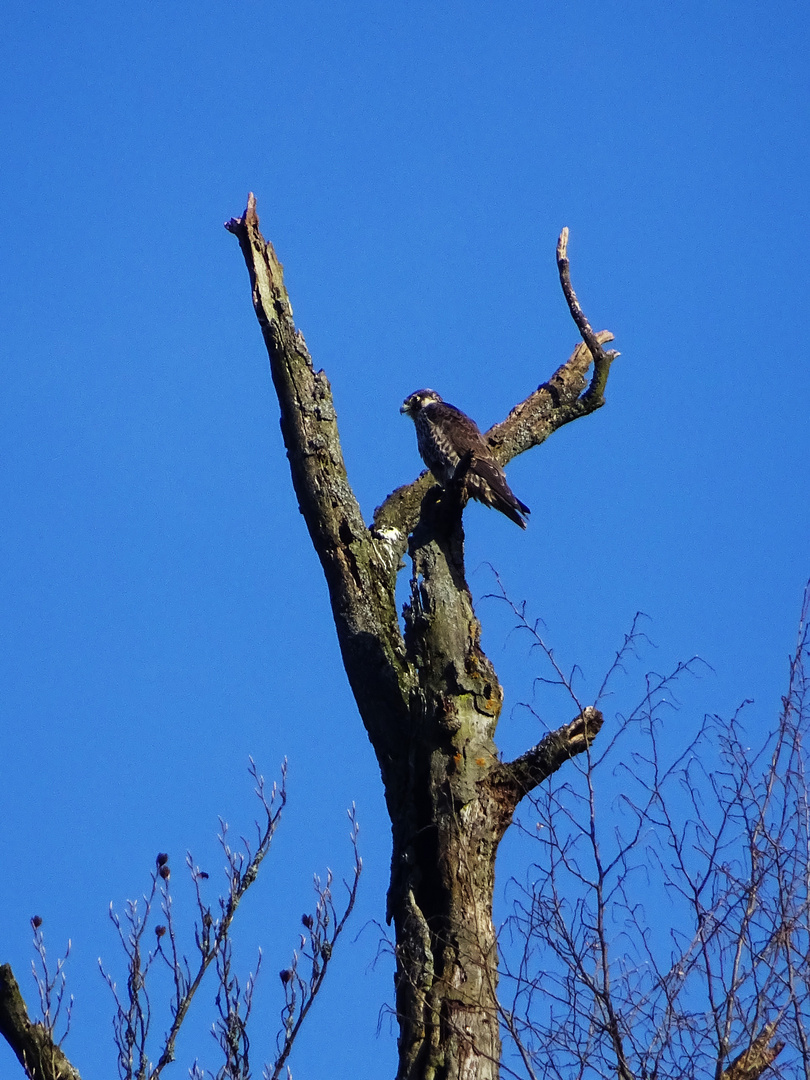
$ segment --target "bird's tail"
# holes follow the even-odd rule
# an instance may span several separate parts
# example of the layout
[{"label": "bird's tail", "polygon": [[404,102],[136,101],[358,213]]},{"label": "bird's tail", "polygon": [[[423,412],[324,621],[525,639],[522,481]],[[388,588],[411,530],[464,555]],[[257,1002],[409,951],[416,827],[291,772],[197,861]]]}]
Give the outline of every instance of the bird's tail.
[{"label": "bird's tail", "polygon": [[524,518],[530,514],[530,509],[514,495],[509,486],[504,473],[495,462],[474,458],[467,484],[470,496],[498,510],[523,529],[528,526]]}]

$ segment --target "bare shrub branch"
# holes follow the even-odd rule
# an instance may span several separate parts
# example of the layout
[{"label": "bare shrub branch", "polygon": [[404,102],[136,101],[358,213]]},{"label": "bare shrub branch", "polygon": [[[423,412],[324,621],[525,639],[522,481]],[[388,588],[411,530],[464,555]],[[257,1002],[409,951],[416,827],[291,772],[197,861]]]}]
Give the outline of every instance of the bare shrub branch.
[{"label": "bare shrub branch", "polygon": [[[181,952],[174,920],[170,887],[171,871],[167,854],[159,853],[151,879],[151,887],[140,908],[137,901],[128,901],[122,921],[111,905],[110,914],[126,956],[128,969],[125,993],[119,991],[111,975],[98,962],[115,1001],[114,1034],[121,1080],[156,1080],[174,1057],[177,1037],[192,1002],[209,967],[216,961],[220,976],[229,980],[229,988],[220,983],[220,997],[230,1003],[238,985],[230,977],[229,931],[242,897],[255,881],[260,864],[268,852],[286,801],[286,762],[282,767],[282,782],[268,790],[252,758],[249,769],[263,813],[263,824],[258,824],[255,851],[246,839],[241,849],[233,850],[228,841],[228,826],[221,819],[219,841],[226,860],[227,892],[218,898],[218,911],[204,901],[201,885],[209,876],[195,867],[190,855],[186,859],[195,889],[197,913],[193,930],[198,958],[193,970],[188,958]],[[157,959],[168,967],[174,987],[170,1008],[171,1022],[154,1067],[149,1058],[148,1043],[152,1014],[147,978]],[[154,926],[155,945],[148,949],[144,939],[156,899],[165,921]],[[225,1039],[229,1069],[232,1065],[232,1043]],[[247,983],[252,990],[252,975]]]},{"label": "bare shrub branch", "polygon": [[[751,709],[743,705],[730,720],[706,716],[696,736],[679,749],[661,719],[674,685],[694,664],[681,664],[667,675],[648,675],[640,702],[618,721],[610,746],[577,758],[578,777],[541,788],[532,800],[533,838],[540,851],[524,883],[510,882],[512,912],[503,929],[503,1024],[528,1077],[714,1077],[718,1080],[752,1080],[771,1067],[782,1077],[809,1077],[808,1028],[810,1021],[810,805],[807,788],[808,682],[808,593],[803,607],[796,650],[790,662],[789,684],[776,728],[752,747],[745,725]],[[635,622],[599,694],[623,667],[638,641]],[[557,684],[571,687],[560,666],[541,643]]]},{"label": "bare shrub branch", "polygon": [[[227,890],[212,907],[204,898],[204,884],[210,877],[187,856],[186,861],[195,890],[196,916],[193,933],[197,956],[193,965],[182,951],[173,913],[169,856],[159,852],[151,875],[149,892],[138,901],[128,901],[121,916],[111,904],[109,913],[128,964],[125,984],[120,988],[98,960],[115,1002],[113,1029],[121,1080],[156,1080],[175,1057],[176,1041],[191,1004],[210,966],[215,965],[217,1018],[212,1030],[225,1059],[214,1080],[248,1080],[251,1075],[248,1027],[262,955],[260,950],[256,968],[242,984],[232,968],[231,925],[244,894],[255,883],[260,865],[268,851],[286,801],[286,762],[282,769],[282,781],[268,790],[252,759],[249,769],[263,813],[254,844],[243,838],[240,848],[230,846],[227,823],[221,821],[219,840],[226,864]],[[276,1079],[280,1074],[323,983],[338,940],[355,905],[362,866],[358,845],[359,826],[354,806],[349,812],[354,865],[345,902],[338,910],[332,892],[333,876],[329,870],[324,884],[315,876],[316,902],[314,912],[301,917],[305,931],[289,968],[281,972],[285,999],[276,1061],[264,1068],[264,1077]],[[31,1080],[79,1080],[79,1075],[61,1051],[55,1032],[65,995],[64,956],[52,971],[48,965],[39,916],[31,919],[39,967],[33,965],[43,1013],[42,1023],[32,1023],[9,965],[0,966],[0,1031],[15,1052]],[[167,968],[172,986],[169,1028],[159,1046],[157,1064],[150,1061],[150,1033],[153,1027],[152,974],[156,965]],[[189,1074],[198,1080],[210,1075],[195,1062]],[[64,1036],[69,1026],[71,1000],[68,1006]],[[160,923],[154,916],[156,904],[163,919]]]},{"label": "bare shrub branch", "polygon": [[39,963],[32,961],[32,971],[38,990],[42,1018],[40,1022],[56,1045],[60,1047],[69,1033],[74,998],[70,996],[65,1007],[64,1030],[57,1038],[56,1031],[62,1009],[65,1004],[66,980],[64,969],[71,950],[71,943],[69,939],[63,958],[59,958],[53,971],[49,969],[42,928],[43,920],[38,916],[32,916],[31,923],[34,934],[34,947]]},{"label": "bare shrub branch", "polygon": [[348,896],[338,915],[332,892],[333,874],[328,870],[325,884],[316,874],[314,881],[316,900],[314,912],[304,914],[301,921],[305,931],[300,938],[299,949],[293,952],[291,964],[279,973],[285,995],[285,1003],[281,1013],[281,1026],[277,1039],[279,1054],[273,1065],[266,1067],[263,1074],[267,1080],[277,1080],[286,1063],[302,1025],[322,985],[337,942],[354,907],[358,892],[362,863],[358,848],[359,827],[354,806],[348,812],[351,827],[350,838],[354,854],[354,871],[351,883],[344,883]]}]

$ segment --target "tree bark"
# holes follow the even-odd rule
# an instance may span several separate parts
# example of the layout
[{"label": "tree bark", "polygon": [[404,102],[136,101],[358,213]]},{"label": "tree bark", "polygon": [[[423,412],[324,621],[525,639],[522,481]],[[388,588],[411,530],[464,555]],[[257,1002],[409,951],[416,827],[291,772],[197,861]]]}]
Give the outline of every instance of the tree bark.
[{"label": "tree bark", "polygon": [[[343,661],[362,719],[379,761],[392,828],[393,850],[387,913],[396,933],[396,1007],[400,1027],[398,1080],[495,1080],[500,1058],[496,938],[492,920],[495,857],[500,841],[521,798],[569,758],[584,751],[601,726],[601,714],[590,709],[511,763],[501,763],[494,738],[503,697],[496,673],[480,646],[480,629],[464,574],[463,483],[440,490],[428,472],[388,496],[366,528],[346,474],[330,387],[323,371],[316,372],[300,331],[295,328],[279,260],[261,233],[252,194],[244,216],[225,225],[238,239],[250,274],[254,308],[263,333],[281,411],[281,427],[300,508],[325,575]],[[485,436],[500,464],[544,441],[557,428],[600,407],[613,354],[601,348],[613,335],[593,332],[571,288],[564,230],[558,246],[558,264],[565,297],[584,339],[568,360]],[[411,562],[411,592],[402,635],[397,617],[394,583],[407,549]]]},{"label": "tree bark", "polygon": [[9,964],[2,964],[0,968],[0,1032],[15,1053],[27,1076],[34,1080],[80,1080],[79,1074],[69,1061],[53,1038],[53,1033],[42,1024],[31,1022],[17,982]]},{"label": "tree bark", "polygon": [[785,1047],[785,1041],[772,1039],[776,1028],[776,1023],[768,1023],[745,1051],[739,1055],[721,1075],[721,1080],[757,1080],[773,1063]]}]

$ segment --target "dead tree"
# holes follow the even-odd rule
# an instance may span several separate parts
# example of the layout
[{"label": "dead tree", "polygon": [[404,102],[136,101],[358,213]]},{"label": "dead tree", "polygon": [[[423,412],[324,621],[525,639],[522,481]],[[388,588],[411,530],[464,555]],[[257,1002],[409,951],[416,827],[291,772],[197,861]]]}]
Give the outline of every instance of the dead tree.
[{"label": "dead tree", "polygon": [[[514,761],[502,762],[494,738],[503,696],[495,670],[480,646],[480,629],[464,574],[463,484],[441,491],[428,472],[388,496],[367,526],[347,477],[330,386],[325,373],[315,369],[302,335],[295,327],[279,261],[261,232],[252,194],[244,216],[226,225],[238,239],[248,267],[255,311],[264,337],[281,412],[281,427],[299,505],[326,578],[344,666],[380,768],[392,827],[393,851],[387,910],[396,934],[396,1011],[400,1029],[398,1080],[433,1078],[485,1080],[498,1076],[501,1051],[497,997],[497,948],[492,916],[495,856],[520,800],[570,758],[585,750],[602,725],[601,713],[588,707]],[[592,330],[571,287],[566,250],[568,235],[563,229],[557,251],[560,281],[583,341],[555,372],[485,436],[500,465],[543,442],[554,430],[601,407],[613,353],[603,348],[613,335]],[[403,635],[397,615],[395,584],[406,551],[411,561],[411,588]]]},{"label": "dead tree", "polygon": [[[481,649],[479,625],[465,577],[463,520],[467,459],[442,490],[427,472],[387,497],[367,527],[348,481],[328,379],[314,365],[293,319],[280,264],[260,231],[252,195],[244,216],[226,224],[239,241],[250,275],[254,305],[268,351],[295,492],[326,580],[345,669],[381,771],[393,840],[387,914],[395,929],[395,1001],[400,1032],[397,1080],[497,1080],[501,1066],[501,1027],[509,1033],[528,1077],[617,1076],[623,1080],[705,1075],[720,1080],[755,1080],[776,1062],[788,1031],[795,1047],[796,1076],[810,1077],[807,1019],[810,833],[803,734],[807,724],[807,609],[781,722],[762,781],[734,723],[720,740],[726,771],[698,775],[689,755],[670,766],[663,779],[696,792],[703,781],[713,788],[717,822],[705,821],[698,797],[684,826],[677,825],[666,804],[652,720],[658,686],[650,682],[644,699],[651,753],[631,749],[636,799],[626,798],[632,826],[607,862],[602,856],[593,772],[628,726],[592,747],[603,722],[598,700],[587,706],[571,692],[573,718],[512,761],[502,761],[494,739],[503,697],[494,668]],[[566,362],[485,436],[500,465],[543,442],[556,429],[601,407],[614,352],[603,349],[613,335],[593,332],[571,287],[564,229],[556,249],[561,286],[582,340]],[[659,836],[662,885],[686,897],[695,926],[692,937],[673,927],[677,955],[664,962],[642,927],[643,976],[633,969],[614,980],[609,908],[629,904],[629,858],[649,831]],[[528,796],[545,829],[543,866],[514,919],[525,946],[517,968],[504,968],[513,992],[509,1007],[498,999],[498,945],[492,918],[495,857],[501,840]],[[56,1041],[50,995],[63,984],[45,977],[44,1024],[31,1023],[10,968],[0,966],[0,1030],[34,1080],[78,1077]],[[229,969],[227,901],[218,922],[200,900],[200,977],[215,958],[225,992],[220,1033],[229,1078],[250,1075],[245,1027],[250,1009],[251,983],[241,992]],[[280,973],[286,997],[276,1077],[322,979],[339,927],[327,883],[302,950],[313,966],[307,981],[294,964]],[[118,1000],[117,1040],[125,1077],[156,1076],[172,1060],[172,1042],[155,1068],[148,1064],[140,989],[146,972],[139,947],[145,923],[132,911],[131,997]],[[177,992],[172,1014],[181,1021],[198,983],[174,958]],[[552,791],[544,782],[579,754],[585,794],[564,783]],[[411,563],[410,594],[401,631],[394,593],[405,554]],[[704,978],[710,1005],[697,1020],[689,991],[693,977]],[[747,840],[742,857],[730,862],[723,836],[735,825]],[[230,878],[232,900],[255,875],[238,864]],[[538,941],[545,955],[539,973],[529,962]],[[533,1010],[538,998],[550,1005],[540,1020]],[[157,875],[168,882],[168,869],[159,856]],[[654,780],[645,782],[641,763],[651,768]]]}]

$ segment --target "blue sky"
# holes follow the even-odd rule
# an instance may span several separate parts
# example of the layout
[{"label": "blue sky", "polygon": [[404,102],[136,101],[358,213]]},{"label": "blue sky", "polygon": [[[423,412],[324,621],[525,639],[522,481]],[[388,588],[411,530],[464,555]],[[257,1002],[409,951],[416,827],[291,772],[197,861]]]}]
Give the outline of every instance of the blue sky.
[{"label": "blue sky", "polygon": [[[626,683],[698,653],[714,672],[685,685],[673,735],[752,697],[751,725],[765,729],[775,715],[810,561],[807,464],[810,444],[802,342],[808,295],[808,10],[803,3],[639,3],[230,3],[12,5],[0,39],[2,248],[2,648],[2,948],[32,1002],[28,918],[40,913],[52,951],[73,939],[69,976],[77,1001],[67,1050],[87,1080],[114,1074],[106,992],[94,965],[118,960],[106,909],[144,890],[155,853],[168,850],[178,870],[189,847],[217,879],[216,816],[245,831],[254,819],[247,755],[270,777],[288,757],[290,805],[262,881],[246,904],[239,956],[247,968],[260,942],[266,956],[256,1022],[271,1026],[282,1002],[276,971],[286,964],[316,871],[350,869],[345,807],[357,802],[365,867],[360,910],[292,1065],[296,1076],[355,1077],[358,1050],[372,1073],[393,1073],[396,1042],[380,1007],[392,1003],[391,958],[377,961],[389,851],[379,775],[342,673],[321,577],[291,491],[268,371],[237,243],[221,227],[255,190],[263,228],[284,262],[297,322],[332,381],[351,478],[367,516],[391,489],[420,471],[412,425],[397,412],[406,393],[428,384],[488,427],[549,375],[578,340],[555,278],[555,238],[568,225],[574,284],[593,326],[613,330],[619,350],[605,408],[509,466],[510,483],[534,513],[527,533],[478,505],[467,511],[468,569],[478,598],[493,590],[492,563],[512,596],[543,621],[561,659],[596,683],[638,609],[655,644]],[[507,691],[500,744],[514,754],[543,733],[515,704],[531,699],[536,660],[497,602],[481,600],[486,642]],[[178,1076],[195,1056],[215,1067],[205,1003],[179,1053]],[[571,718],[548,707],[549,726]],[[341,1027],[351,995],[351,1035]],[[267,1035],[254,1035],[258,1063]]]}]

